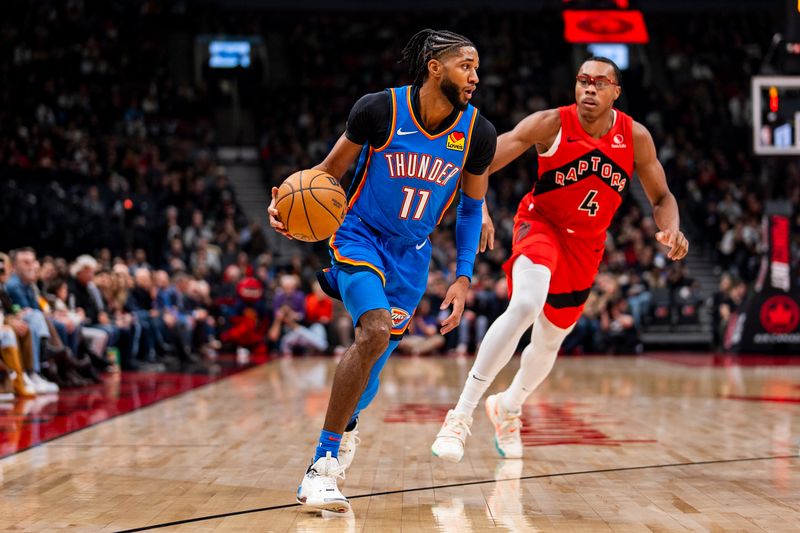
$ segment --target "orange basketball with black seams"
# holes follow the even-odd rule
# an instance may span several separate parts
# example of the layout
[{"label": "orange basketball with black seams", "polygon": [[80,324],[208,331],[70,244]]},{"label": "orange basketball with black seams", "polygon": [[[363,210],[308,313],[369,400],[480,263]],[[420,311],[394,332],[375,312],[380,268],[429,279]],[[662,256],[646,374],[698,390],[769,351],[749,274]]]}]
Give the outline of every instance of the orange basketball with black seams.
[{"label": "orange basketball with black seams", "polygon": [[340,226],[344,219],[347,209],[346,194],[336,178],[321,170],[301,170],[291,175],[280,185],[276,199],[276,205],[279,220],[283,223],[286,230],[293,238],[307,242],[316,242],[330,237]]}]

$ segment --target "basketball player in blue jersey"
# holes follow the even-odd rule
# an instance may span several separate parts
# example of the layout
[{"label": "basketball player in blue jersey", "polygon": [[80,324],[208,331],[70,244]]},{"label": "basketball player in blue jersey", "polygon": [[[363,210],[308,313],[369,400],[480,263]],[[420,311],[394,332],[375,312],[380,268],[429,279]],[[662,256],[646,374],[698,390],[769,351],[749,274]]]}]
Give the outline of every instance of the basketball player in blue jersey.
[{"label": "basketball player in blue jersey", "polygon": [[[488,182],[486,172],[495,154],[496,129],[469,102],[478,83],[479,56],[475,47],[467,38],[451,32],[426,29],[413,36],[402,52],[415,79],[413,84],[363,96],[352,108],[345,131],[324,161],[315,167],[340,179],[358,157],[355,177],[349,191],[349,209],[343,223],[329,241],[332,266],[319,274],[320,285],[332,296],[342,300],[355,324],[355,341],[341,359],[334,376],[330,401],[314,458],[297,491],[297,501],[308,506],[336,512],[349,512],[350,504],[336,486],[355,454],[357,416],[377,395],[379,374],[402,336],[426,288],[431,246],[428,238],[460,190],[456,226],[457,264],[456,279],[447,292],[441,309],[452,306],[452,313],[440,324],[443,335],[458,326],[471,279],[482,223],[482,205]],[[274,199],[278,189],[274,188],[269,212],[271,226],[288,237],[278,217]]]}]

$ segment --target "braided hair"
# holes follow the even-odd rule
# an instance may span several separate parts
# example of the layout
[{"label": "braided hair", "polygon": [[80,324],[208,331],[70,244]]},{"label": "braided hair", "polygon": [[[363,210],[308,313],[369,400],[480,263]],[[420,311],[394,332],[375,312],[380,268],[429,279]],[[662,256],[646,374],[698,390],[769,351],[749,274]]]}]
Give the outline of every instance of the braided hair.
[{"label": "braided hair", "polygon": [[476,47],[469,39],[459,34],[445,30],[424,29],[415,34],[409,41],[402,51],[402,61],[409,64],[409,72],[414,78],[414,85],[421,86],[427,77],[427,64],[432,59],[439,59],[449,52],[462,47]]}]

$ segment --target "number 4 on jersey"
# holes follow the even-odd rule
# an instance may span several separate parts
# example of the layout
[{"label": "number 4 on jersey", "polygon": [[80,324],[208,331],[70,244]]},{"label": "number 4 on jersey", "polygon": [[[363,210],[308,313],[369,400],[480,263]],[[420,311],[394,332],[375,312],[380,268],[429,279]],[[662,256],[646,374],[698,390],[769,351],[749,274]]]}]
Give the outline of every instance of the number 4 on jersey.
[{"label": "number 4 on jersey", "polygon": [[578,209],[584,211],[588,212],[589,216],[595,216],[599,208],[599,204],[593,200],[599,191],[594,190],[590,190]]}]

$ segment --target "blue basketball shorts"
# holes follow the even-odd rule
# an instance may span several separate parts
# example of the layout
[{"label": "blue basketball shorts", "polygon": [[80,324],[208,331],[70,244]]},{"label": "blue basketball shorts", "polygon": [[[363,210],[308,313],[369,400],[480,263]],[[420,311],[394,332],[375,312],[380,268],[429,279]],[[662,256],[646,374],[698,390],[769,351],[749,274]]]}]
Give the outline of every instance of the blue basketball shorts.
[{"label": "blue basketball shorts", "polygon": [[318,278],[323,289],[329,295],[342,301],[356,325],[364,312],[375,309],[385,309],[390,311],[392,319],[392,339],[396,340],[402,337],[418,304],[426,290],[431,252],[431,244],[428,238],[419,243],[413,243],[381,234],[371,228],[356,215],[349,214],[329,242],[332,266],[318,273]]}]

